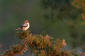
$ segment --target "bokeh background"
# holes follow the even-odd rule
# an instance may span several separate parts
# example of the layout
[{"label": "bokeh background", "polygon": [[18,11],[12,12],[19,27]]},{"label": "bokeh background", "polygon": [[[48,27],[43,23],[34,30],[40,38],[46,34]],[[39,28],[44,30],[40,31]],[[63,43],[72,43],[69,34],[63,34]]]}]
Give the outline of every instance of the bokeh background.
[{"label": "bokeh background", "polygon": [[[39,34],[43,35],[43,36],[47,34],[55,38],[64,39],[67,41],[68,45],[72,48],[76,48],[78,47],[84,50],[85,50],[85,43],[84,45],[85,41],[85,20],[81,18],[83,17],[81,15],[82,11],[81,8],[77,6],[77,7],[73,5],[72,6],[72,1],[70,0],[0,0],[0,45],[2,45],[1,49],[8,49],[10,46],[15,44],[18,43],[19,39],[17,38],[16,31],[15,29],[21,25],[24,21],[26,19],[28,19],[30,22],[31,28],[30,26],[30,31],[34,34]],[[29,18],[30,17],[32,18]]]}]

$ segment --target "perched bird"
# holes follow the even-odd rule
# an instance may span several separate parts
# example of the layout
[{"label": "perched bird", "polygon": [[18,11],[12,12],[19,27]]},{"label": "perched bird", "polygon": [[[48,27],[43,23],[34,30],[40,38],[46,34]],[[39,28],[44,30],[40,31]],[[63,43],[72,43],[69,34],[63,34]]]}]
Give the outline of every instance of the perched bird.
[{"label": "perched bird", "polygon": [[22,30],[24,31],[28,30],[29,26],[30,27],[29,21],[27,19],[26,21],[25,19],[24,24],[20,25],[22,26],[16,29],[17,30]]}]

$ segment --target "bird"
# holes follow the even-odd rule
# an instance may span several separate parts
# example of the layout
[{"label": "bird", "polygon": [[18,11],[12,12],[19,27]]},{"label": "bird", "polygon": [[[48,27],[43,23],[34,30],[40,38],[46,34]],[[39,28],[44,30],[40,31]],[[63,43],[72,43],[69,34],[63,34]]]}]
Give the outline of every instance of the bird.
[{"label": "bird", "polygon": [[25,31],[29,29],[30,25],[28,20],[27,19],[23,22],[25,23],[21,25],[22,26],[16,29],[17,30],[21,30]]}]

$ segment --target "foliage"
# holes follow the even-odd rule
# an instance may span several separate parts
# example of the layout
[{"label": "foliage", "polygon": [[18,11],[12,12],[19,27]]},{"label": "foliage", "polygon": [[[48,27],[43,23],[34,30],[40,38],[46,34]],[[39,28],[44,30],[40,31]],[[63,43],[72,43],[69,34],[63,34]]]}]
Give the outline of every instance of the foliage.
[{"label": "foliage", "polygon": [[[44,36],[40,35],[34,35],[29,32],[30,31],[25,31],[23,32],[22,33],[20,32],[17,33],[20,39],[21,39],[21,43],[18,44],[11,47],[11,49],[5,52],[4,56],[10,56],[23,55],[27,50],[32,51],[32,53],[36,56],[72,56],[72,52],[70,51],[66,51],[61,49],[67,45],[65,40],[63,39],[64,40],[55,39],[57,40],[51,39],[53,38],[48,35]],[[23,35],[23,33],[24,33],[24,34]],[[22,39],[22,37],[23,37],[23,38]]]},{"label": "foliage", "polygon": [[81,9],[82,10],[82,14],[81,15],[83,20],[85,20],[85,0],[73,0],[72,3],[72,5],[76,7]]},{"label": "foliage", "polygon": [[42,7],[46,10],[46,14],[45,12],[44,17],[47,19],[51,19],[51,22],[53,20],[54,21],[58,20],[62,20],[65,19],[63,20],[70,19],[76,19],[76,18],[79,14],[81,12],[78,12],[79,10],[71,5],[70,2],[70,0],[42,0],[41,5],[42,3]]},{"label": "foliage", "polygon": [[[85,39],[84,37],[85,33],[83,28],[85,27],[84,24],[85,21],[82,20],[82,16],[84,20],[85,16],[84,17],[85,14],[83,13],[84,11],[80,8],[82,7],[84,10],[85,8],[84,6],[83,8],[82,6],[84,5],[80,5],[78,7],[74,5],[78,5],[78,4],[79,3],[83,4],[81,3],[85,4],[85,2],[82,2],[85,0],[72,0],[74,1],[71,0],[40,0],[42,1],[41,4],[42,2],[42,7],[44,10],[44,16],[43,14],[44,18],[43,30],[45,30],[43,32],[55,37],[61,38],[64,37],[62,38],[67,39],[67,41],[71,47],[80,47],[82,43],[83,46],[84,44],[83,45],[84,41],[80,39]],[[73,4],[73,2],[74,2],[77,1],[78,1],[78,3],[77,2]],[[77,41],[75,41],[76,38]]]}]

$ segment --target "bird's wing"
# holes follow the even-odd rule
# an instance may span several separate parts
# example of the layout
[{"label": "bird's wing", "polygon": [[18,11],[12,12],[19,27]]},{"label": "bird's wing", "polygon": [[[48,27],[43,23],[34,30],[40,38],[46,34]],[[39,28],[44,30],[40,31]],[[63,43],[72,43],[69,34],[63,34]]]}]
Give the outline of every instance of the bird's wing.
[{"label": "bird's wing", "polygon": [[26,27],[28,26],[28,24],[24,24],[21,26]]}]

